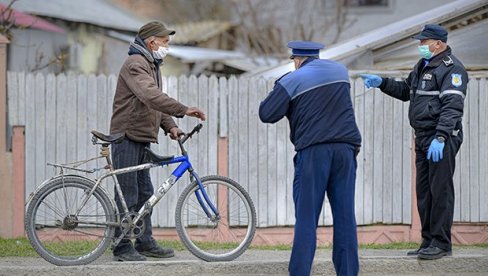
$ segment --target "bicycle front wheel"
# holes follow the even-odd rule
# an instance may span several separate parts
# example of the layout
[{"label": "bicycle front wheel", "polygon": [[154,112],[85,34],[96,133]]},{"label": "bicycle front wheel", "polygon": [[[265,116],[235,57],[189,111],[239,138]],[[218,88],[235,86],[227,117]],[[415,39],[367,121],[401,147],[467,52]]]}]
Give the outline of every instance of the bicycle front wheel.
[{"label": "bicycle front wheel", "polygon": [[44,185],[33,197],[26,212],[25,225],[28,238],[35,251],[42,257],[49,262],[59,266],[84,265],[96,260],[107,248],[110,244],[114,234],[114,226],[110,226],[115,220],[113,205],[105,192],[97,188],[92,195],[87,199],[88,194],[92,190],[94,183],[85,178],[78,176],[64,176],[52,180]]},{"label": "bicycle front wheel", "polygon": [[201,181],[211,203],[217,210],[217,217],[204,198],[199,186],[195,181],[184,190],[178,200],[175,213],[175,220],[177,232],[181,240],[188,250],[201,259],[207,261],[228,261],[233,260],[242,254],[249,246],[254,236],[256,228],[256,211],[249,194],[236,182],[228,178],[220,176],[209,176],[201,178]]}]

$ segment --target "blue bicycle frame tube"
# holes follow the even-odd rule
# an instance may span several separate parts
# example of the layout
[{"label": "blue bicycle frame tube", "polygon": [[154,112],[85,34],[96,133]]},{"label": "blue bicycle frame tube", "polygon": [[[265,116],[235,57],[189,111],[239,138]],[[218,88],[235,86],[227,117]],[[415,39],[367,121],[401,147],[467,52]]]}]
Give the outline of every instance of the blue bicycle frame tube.
[{"label": "blue bicycle frame tube", "polygon": [[192,167],[191,164],[186,156],[180,156],[182,157],[177,157],[173,159],[177,162],[181,162],[181,164],[172,172],[172,176],[173,175],[178,179],[189,169]]},{"label": "blue bicycle frame tube", "polygon": [[[193,171],[193,175],[197,181],[197,183],[199,187],[200,192],[203,196],[206,202],[216,216],[218,216],[219,215],[217,210],[208,197],[205,188],[201,182],[199,176],[194,172]],[[206,214],[210,219],[211,215],[208,211],[208,210],[201,197],[197,189],[195,192],[196,198],[197,196],[198,201]]]},{"label": "blue bicycle frame tube", "polygon": [[[199,187],[195,192],[198,201],[201,206],[208,217],[210,218],[211,216],[207,207],[207,204],[216,216],[219,215],[217,210],[208,197],[205,188],[201,182],[201,181],[197,174],[193,170],[192,174],[195,178]],[[171,174],[176,177],[176,181],[188,170],[193,167],[192,166],[187,156],[178,156],[169,161],[159,163],[162,165],[166,165],[176,163],[181,163]],[[203,195],[203,200],[201,194]],[[198,193],[199,189],[200,193]]]}]

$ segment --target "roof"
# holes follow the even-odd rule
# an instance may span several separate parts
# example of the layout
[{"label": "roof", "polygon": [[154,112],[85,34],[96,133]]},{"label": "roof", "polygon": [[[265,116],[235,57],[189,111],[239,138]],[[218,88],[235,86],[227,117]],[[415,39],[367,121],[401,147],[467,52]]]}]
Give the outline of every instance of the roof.
[{"label": "roof", "polygon": [[[344,59],[348,57],[356,55],[369,49],[383,47],[403,39],[408,38],[419,32],[424,24],[433,23],[441,24],[447,21],[482,7],[488,4],[488,0],[459,0],[425,12],[396,22],[355,37],[345,42],[337,44],[320,52],[320,58],[338,60]],[[261,76],[268,78],[278,77],[294,69],[293,63],[288,63],[284,65],[269,68],[246,75],[250,76]]]},{"label": "roof", "polygon": [[[277,64],[279,61],[273,58],[259,57],[251,58],[241,52],[199,47],[171,45],[168,55],[179,59],[184,63],[214,62],[217,61],[221,62],[227,65],[243,71],[247,71],[254,70],[263,66]],[[110,31],[106,34],[109,36],[123,41],[130,42],[134,41],[134,37],[114,31]],[[171,40],[172,44],[175,40]]]},{"label": "roof", "polygon": [[[15,25],[18,26],[26,27],[43,30],[45,31],[57,33],[63,33],[66,31],[58,26],[47,21],[15,10],[16,9],[12,9],[12,15]],[[0,11],[5,10],[6,6],[0,3]]]},{"label": "roof", "polygon": [[[171,45],[169,55],[182,60],[185,63],[193,63],[205,61],[212,61],[226,59],[232,59],[245,58],[244,54],[240,52],[215,49],[198,47],[186,46]],[[110,31],[106,34],[112,37],[124,41],[131,42],[134,40],[134,36],[127,35],[114,31]],[[170,41],[173,43],[173,39]]]},{"label": "roof", "polygon": [[[103,0],[45,0],[41,1],[37,0],[21,0],[14,3],[12,8],[22,12],[40,16],[49,17],[75,22],[83,23],[87,23],[103,27],[127,31],[136,31],[146,22],[127,11],[121,9],[115,5]],[[12,0],[0,0],[0,3],[7,4]]]},{"label": "roof", "polygon": [[203,42],[230,29],[234,25],[230,22],[224,21],[216,21],[208,20],[210,21],[191,22],[183,24],[171,25],[170,28],[176,30],[176,34],[172,38],[172,42],[176,44],[187,44]]},{"label": "roof", "polygon": [[[480,20],[449,31],[448,44],[451,48],[454,55],[461,60],[466,69],[471,70],[484,70],[488,69],[488,48],[484,46],[488,43],[488,38],[485,31],[488,30],[488,20]],[[417,47],[418,41],[409,39],[374,50],[373,54],[374,62],[373,68],[367,69],[382,70],[411,70],[413,64],[417,63],[419,58]],[[484,12],[488,13],[488,9]]]},{"label": "roof", "polygon": [[186,63],[194,63],[204,61],[220,60],[231,59],[236,59],[245,58],[244,54],[240,52],[223,50],[207,48],[185,46],[171,45],[170,55],[179,59]]}]

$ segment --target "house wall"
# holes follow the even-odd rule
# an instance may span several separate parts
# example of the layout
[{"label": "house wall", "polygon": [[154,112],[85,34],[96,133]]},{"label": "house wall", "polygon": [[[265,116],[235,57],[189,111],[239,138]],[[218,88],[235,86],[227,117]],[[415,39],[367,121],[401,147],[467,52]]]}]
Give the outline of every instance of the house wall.
[{"label": "house wall", "polygon": [[97,73],[109,75],[110,74],[118,74],[123,64],[128,56],[128,52],[130,43],[116,39],[104,35],[103,39],[104,43],[103,42],[102,52],[99,63],[99,67]]},{"label": "house wall", "polygon": [[78,60],[72,65],[70,69],[86,74],[95,73],[99,73],[99,66],[106,40],[101,28],[84,24],[78,24],[77,28],[70,32],[68,36],[68,43],[72,46],[76,48],[76,51],[72,51],[72,55],[77,55],[76,59]]},{"label": "house wall", "polygon": [[68,40],[66,35],[64,34],[53,33],[35,29],[13,29],[13,40],[8,46],[8,62],[7,69],[11,71],[22,71],[44,73],[57,73],[61,72],[63,67],[58,63],[53,63],[49,66],[45,67],[48,63],[52,62],[56,55],[60,53],[62,48],[68,46]]},{"label": "house wall", "polygon": [[[21,71],[41,73],[59,73],[69,71],[88,74],[93,73],[113,74],[118,72],[127,54],[128,44],[104,35],[104,29],[86,24],[76,24],[64,27],[69,30],[64,34],[52,33],[40,30],[32,29],[16,29],[13,31],[14,39],[9,46],[8,57],[8,70],[13,71]],[[56,56],[59,56],[63,51],[66,55],[64,61],[56,60]]]}]

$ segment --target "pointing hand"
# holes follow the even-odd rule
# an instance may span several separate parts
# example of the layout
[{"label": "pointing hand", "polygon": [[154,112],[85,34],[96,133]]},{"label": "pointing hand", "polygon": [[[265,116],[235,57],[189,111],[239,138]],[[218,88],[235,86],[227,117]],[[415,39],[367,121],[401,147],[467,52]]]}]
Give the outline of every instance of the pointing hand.
[{"label": "pointing hand", "polygon": [[360,74],[361,77],[364,81],[365,85],[368,89],[373,87],[375,88],[379,87],[382,83],[383,80],[382,79],[380,76],[371,74]]}]

